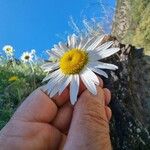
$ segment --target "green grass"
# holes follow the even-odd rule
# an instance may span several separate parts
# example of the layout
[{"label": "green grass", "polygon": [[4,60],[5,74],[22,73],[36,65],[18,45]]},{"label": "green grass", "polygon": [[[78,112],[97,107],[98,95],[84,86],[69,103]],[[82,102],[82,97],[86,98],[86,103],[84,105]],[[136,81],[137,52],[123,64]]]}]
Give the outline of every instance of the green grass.
[{"label": "green grass", "polygon": [[150,21],[150,2],[149,0],[129,0],[130,8],[129,14],[128,14],[131,18],[131,22],[130,22],[128,31],[127,32],[123,41],[126,43],[129,43],[138,47],[143,47],[145,50],[145,54],[146,54],[150,55]]},{"label": "green grass", "polygon": [[[17,64],[15,62],[11,62],[4,60],[3,65],[0,65],[0,129],[6,124],[16,109],[23,100],[35,89],[41,85],[41,82],[44,76],[45,76],[41,69],[39,64],[34,64],[31,70],[31,66],[29,64],[25,64],[21,63]],[[11,81],[8,80],[12,77],[14,76],[17,77],[17,80]]]}]

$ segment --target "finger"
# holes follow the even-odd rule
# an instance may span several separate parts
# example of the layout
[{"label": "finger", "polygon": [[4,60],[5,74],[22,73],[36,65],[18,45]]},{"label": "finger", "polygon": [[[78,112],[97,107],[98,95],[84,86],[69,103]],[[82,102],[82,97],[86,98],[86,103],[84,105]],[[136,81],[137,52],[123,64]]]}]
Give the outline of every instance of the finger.
[{"label": "finger", "polygon": [[[56,128],[50,125],[48,125],[47,128],[45,126],[44,130],[39,130],[42,132],[38,135],[41,135],[36,137],[39,138],[40,144],[43,142],[43,146],[44,145],[46,146],[40,149],[44,149],[55,150],[59,149],[59,147],[63,145],[63,141],[65,140],[66,135],[65,135],[62,133]],[[38,145],[40,146],[36,149],[39,149],[41,145]],[[43,131],[43,135],[42,133]]]},{"label": "finger", "polygon": [[58,129],[64,133],[65,133],[67,132],[71,121],[73,111],[73,107],[72,106],[69,102],[67,103],[61,107],[58,111],[57,115],[53,121],[52,124],[54,126]]},{"label": "finger", "polygon": [[112,117],[112,113],[111,109],[107,106],[105,108],[108,121],[110,121],[111,117]]},{"label": "finger", "polygon": [[[78,101],[77,104],[76,104],[74,109],[76,110],[74,110],[75,112],[78,108],[83,114],[85,110],[86,112],[87,110],[87,114],[89,110],[94,111],[95,106],[97,110],[98,108],[98,111],[101,111],[100,115],[101,119],[105,120],[107,123],[107,120],[105,110],[105,97],[103,89],[101,87],[97,86],[97,95],[95,95],[91,94],[88,90],[84,91],[81,96],[80,96]],[[91,103],[91,107],[90,105]],[[96,105],[97,103],[97,107]]]},{"label": "finger", "polygon": [[27,98],[21,105],[17,110],[13,117],[13,118],[26,121],[46,122],[49,122],[53,120],[57,113],[57,107],[53,101],[44,93],[39,89],[37,89],[27,97]]},{"label": "finger", "polygon": [[57,96],[55,96],[52,98],[55,104],[59,107],[63,105],[68,101],[69,101],[69,90],[67,87],[62,93],[61,95]]},{"label": "finger", "polygon": [[99,86],[102,87],[104,86],[103,80],[98,76],[97,76],[99,80],[100,84]]},{"label": "finger", "polygon": [[111,98],[111,93],[109,89],[105,88],[102,90],[104,90],[105,98],[105,103],[107,106],[110,102]]},{"label": "finger", "polygon": [[81,94],[85,89],[86,91],[86,87],[82,81],[83,80],[80,80],[79,93],[78,95],[82,95]]},{"label": "finger", "polygon": [[59,150],[64,150],[64,146],[66,142],[66,137],[67,139],[66,135],[62,135],[62,139],[59,147]]},{"label": "finger", "polygon": [[[72,120],[67,139],[65,146],[66,149],[71,149],[72,147],[75,149],[79,149],[84,146],[86,145],[89,145],[89,147],[87,148],[91,149],[95,149],[93,147],[101,146],[100,149],[110,149],[111,145],[109,133],[109,126],[107,116],[106,117],[105,105],[104,101],[105,97],[104,92],[102,88],[98,86],[97,89],[98,92],[96,96],[95,96],[92,94],[87,90],[84,91],[79,98],[74,108],[73,116]],[[91,141],[91,139],[94,139],[94,141],[98,141],[92,145],[93,144],[88,144],[92,142]],[[105,148],[106,146],[107,144],[107,148]],[[82,139],[84,140],[79,140]],[[94,145],[97,144],[96,146]],[[105,146],[104,144],[105,142]]]},{"label": "finger", "polygon": [[[49,149],[50,150],[56,150],[60,149],[60,146],[61,148],[64,144],[66,137],[66,135],[62,133],[56,128],[48,124],[47,127],[45,127],[43,131],[42,129],[40,130],[41,132],[38,137],[38,134],[36,138],[38,138],[40,139],[35,142],[40,141],[39,145],[40,146],[36,148],[39,149],[41,149],[45,150]],[[41,142],[43,146],[44,144],[44,146],[45,147],[41,148]]]}]

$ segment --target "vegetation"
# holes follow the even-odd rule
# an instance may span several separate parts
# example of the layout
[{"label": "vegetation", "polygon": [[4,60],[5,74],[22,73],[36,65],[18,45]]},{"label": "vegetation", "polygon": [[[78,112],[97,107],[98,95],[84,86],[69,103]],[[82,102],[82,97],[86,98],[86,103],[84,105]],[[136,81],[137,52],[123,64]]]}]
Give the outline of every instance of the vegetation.
[{"label": "vegetation", "polygon": [[150,1],[148,0],[129,0],[130,7],[129,11],[128,16],[131,17],[129,25],[129,28],[125,36],[124,41],[127,43],[132,43],[132,45],[134,45],[138,47],[143,47],[145,50],[145,54],[146,54],[150,55],[150,48],[149,50],[150,44],[150,16],[149,18],[150,10]]},{"label": "vegetation", "polygon": [[35,89],[41,85],[42,77],[43,79],[44,75],[39,66],[41,66],[39,64],[35,64],[35,62],[32,66],[32,69],[30,64],[26,64],[21,62],[16,63],[15,61],[5,60],[1,60],[0,69],[0,129],[6,124],[12,115],[13,113],[22,101]]}]

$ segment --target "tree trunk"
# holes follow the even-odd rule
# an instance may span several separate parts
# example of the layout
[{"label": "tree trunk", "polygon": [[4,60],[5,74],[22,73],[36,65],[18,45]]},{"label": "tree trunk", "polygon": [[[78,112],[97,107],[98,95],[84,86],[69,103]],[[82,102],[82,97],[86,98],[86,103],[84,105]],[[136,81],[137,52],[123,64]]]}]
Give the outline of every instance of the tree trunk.
[{"label": "tree trunk", "polygon": [[[144,49],[133,47],[135,46],[121,44],[119,42],[125,42],[125,37],[130,36],[135,32],[131,32],[133,25],[135,24],[132,20],[132,12],[137,10],[132,10],[133,8],[131,4],[131,0],[117,0],[117,3],[115,19],[113,26],[112,34],[120,41],[118,42],[116,39],[116,46],[120,45],[121,51],[117,57],[110,59],[112,60],[106,60],[114,63],[115,61],[119,68],[116,72],[111,72],[112,78],[111,76],[110,81],[106,81],[106,86],[111,89],[112,93],[112,100],[110,106],[112,110],[113,114],[113,118],[111,124],[111,133],[113,149],[116,150],[150,150],[150,90],[150,56],[144,54]],[[132,1],[132,4],[135,4],[135,1]],[[132,41],[128,41],[128,42],[132,43]]]},{"label": "tree trunk", "polygon": [[121,52],[111,59],[107,59],[107,63],[108,62],[118,65],[119,69],[114,72],[109,72],[110,76],[109,81],[104,78],[105,86],[112,91],[112,100],[110,104],[113,114],[113,118],[111,122],[111,134],[113,149],[118,150],[132,150],[136,149],[141,150],[150,149],[150,136],[149,132],[150,126],[150,91],[149,93],[150,85],[150,67],[148,63],[150,61],[150,57],[143,55],[143,49],[137,49],[130,45],[125,45],[121,44],[115,39],[115,45],[121,47]]}]

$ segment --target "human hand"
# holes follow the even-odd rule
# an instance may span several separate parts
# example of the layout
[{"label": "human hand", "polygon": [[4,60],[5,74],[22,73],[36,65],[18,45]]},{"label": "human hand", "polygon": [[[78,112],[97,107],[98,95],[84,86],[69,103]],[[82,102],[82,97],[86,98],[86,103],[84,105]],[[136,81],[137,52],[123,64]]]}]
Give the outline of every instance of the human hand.
[{"label": "human hand", "polygon": [[60,96],[56,96],[51,99],[44,93],[39,89],[35,91],[22,103],[6,126],[1,130],[0,135],[0,146],[1,150],[11,150],[9,149],[18,150],[53,150],[58,149],[71,150],[75,150],[79,149],[84,150],[95,150],[100,149],[107,150],[111,149],[111,146],[109,132],[109,122],[111,115],[111,110],[106,106],[110,100],[110,92],[106,89],[102,89],[102,80],[101,83],[101,87],[97,87],[98,92],[97,96],[94,96],[87,91],[84,86],[80,86],[80,95],[77,103],[73,109],[69,101],[69,91],[67,88]]}]

